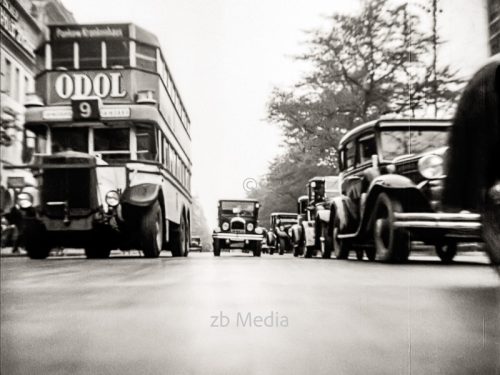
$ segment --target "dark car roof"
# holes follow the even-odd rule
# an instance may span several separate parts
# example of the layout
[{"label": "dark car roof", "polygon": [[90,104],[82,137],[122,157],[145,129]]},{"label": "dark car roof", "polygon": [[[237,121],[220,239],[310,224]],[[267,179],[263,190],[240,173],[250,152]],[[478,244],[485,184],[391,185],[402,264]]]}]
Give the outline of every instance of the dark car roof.
[{"label": "dark car roof", "polygon": [[349,140],[355,137],[361,133],[372,128],[379,128],[387,126],[404,126],[413,125],[434,127],[439,126],[443,126],[447,127],[451,125],[452,120],[446,119],[380,119],[371,121],[358,126],[351,130],[341,138],[339,145],[341,146]]}]

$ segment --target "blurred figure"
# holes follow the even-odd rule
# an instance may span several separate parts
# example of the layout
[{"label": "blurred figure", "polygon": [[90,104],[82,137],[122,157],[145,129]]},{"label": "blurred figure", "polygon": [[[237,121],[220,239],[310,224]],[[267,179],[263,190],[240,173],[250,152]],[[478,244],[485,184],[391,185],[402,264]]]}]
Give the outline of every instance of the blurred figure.
[{"label": "blurred figure", "polygon": [[491,58],[489,62],[474,75],[466,87],[459,103],[455,117],[450,138],[448,160],[448,176],[446,181],[443,200],[446,205],[454,209],[480,212],[483,216],[483,236],[487,250],[494,265],[500,272],[500,53]]}]

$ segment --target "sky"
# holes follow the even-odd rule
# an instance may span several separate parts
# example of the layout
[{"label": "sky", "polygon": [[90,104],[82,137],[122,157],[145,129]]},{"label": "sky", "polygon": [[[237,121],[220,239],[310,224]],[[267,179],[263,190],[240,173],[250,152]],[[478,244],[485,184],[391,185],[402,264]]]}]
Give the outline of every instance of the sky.
[{"label": "sky", "polygon": [[[217,200],[223,198],[236,198],[245,197],[244,183],[250,181],[250,185],[264,175],[271,160],[282,151],[280,129],[266,121],[266,106],[273,88],[291,86],[311,67],[292,58],[307,50],[305,31],[328,25],[327,17],[337,12],[350,13],[359,9],[359,0],[112,0],[61,0],[80,23],[133,22],[156,34],[160,40],[164,54],[191,120],[192,128],[193,193],[199,197],[210,225],[215,225]],[[442,33],[453,41],[444,46],[446,57],[458,63],[465,76],[471,73],[486,56],[485,23],[476,21],[484,16],[484,11],[476,5],[484,0],[442,0]],[[457,28],[457,20],[462,18],[463,22]]]}]

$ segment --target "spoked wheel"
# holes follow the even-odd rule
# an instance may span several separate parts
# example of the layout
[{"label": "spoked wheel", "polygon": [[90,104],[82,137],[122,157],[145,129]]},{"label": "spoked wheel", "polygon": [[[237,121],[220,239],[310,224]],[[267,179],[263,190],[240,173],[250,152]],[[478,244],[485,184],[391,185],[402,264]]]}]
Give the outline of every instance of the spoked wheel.
[{"label": "spoked wheel", "polygon": [[47,231],[44,225],[38,222],[31,222],[26,224],[24,229],[25,243],[25,247],[29,257],[32,259],[46,259],[49,255],[51,248],[48,236]]},{"label": "spoked wheel", "polygon": [[436,252],[439,257],[443,263],[448,264],[452,262],[457,252],[457,247],[458,247],[456,242],[449,242],[451,243],[443,244],[439,244],[435,245]]},{"label": "spoked wheel", "polygon": [[410,238],[408,232],[394,227],[394,213],[403,211],[399,201],[392,199],[386,194],[382,192],[377,200],[375,211],[375,219],[374,228],[375,256],[377,260],[384,262],[403,262],[407,260],[410,250]]},{"label": "spoked wheel", "polygon": [[333,248],[333,244],[332,237],[329,235],[328,230],[328,226],[324,223],[322,223],[321,228],[321,235],[324,239],[324,247],[323,251],[322,258],[326,259],[330,259],[331,257],[332,252]]},{"label": "spoked wheel", "polygon": [[159,203],[157,200],[153,205],[146,210],[141,218],[140,229],[140,242],[143,253],[146,258],[156,258],[159,256],[163,246],[163,214]]},{"label": "spoked wheel", "polygon": [[187,256],[189,252],[188,233],[189,227],[183,214],[180,219],[180,222],[174,232],[174,235],[172,247],[172,256],[177,257],[183,256]]},{"label": "spoked wheel", "polygon": [[338,238],[338,237],[340,233],[340,222],[339,220],[336,216],[334,219],[333,228],[332,241],[333,245],[333,249],[336,259],[347,259],[349,255],[349,250],[346,241]]},{"label": "spoked wheel", "polygon": [[221,248],[221,241],[218,239],[214,239],[214,246],[213,250],[214,256],[218,257],[220,256]]}]

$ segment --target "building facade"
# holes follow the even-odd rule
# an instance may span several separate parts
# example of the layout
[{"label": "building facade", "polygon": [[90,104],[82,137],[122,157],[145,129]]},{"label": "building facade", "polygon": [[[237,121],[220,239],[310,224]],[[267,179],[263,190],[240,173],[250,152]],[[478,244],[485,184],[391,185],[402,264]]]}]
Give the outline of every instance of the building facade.
[{"label": "building facade", "polygon": [[74,23],[75,21],[71,13],[66,10],[58,0],[33,1],[23,0],[0,0],[0,95],[0,150],[2,198],[2,212],[6,202],[6,189],[9,172],[4,166],[22,164],[22,144],[23,140],[24,104],[27,93],[34,92],[34,78],[37,72],[37,63],[34,51],[42,42],[46,33],[46,25],[50,23]]}]

